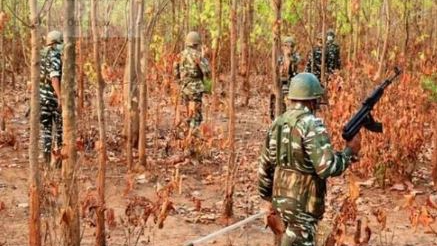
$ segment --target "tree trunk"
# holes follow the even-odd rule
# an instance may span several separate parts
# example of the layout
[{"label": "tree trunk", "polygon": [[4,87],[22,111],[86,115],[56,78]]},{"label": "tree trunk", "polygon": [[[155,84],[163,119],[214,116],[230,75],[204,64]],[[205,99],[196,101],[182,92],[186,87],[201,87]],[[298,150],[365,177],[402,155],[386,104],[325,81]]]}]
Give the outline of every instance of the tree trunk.
[{"label": "tree trunk", "polygon": [[126,60],[125,75],[124,79],[125,109],[125,123],[126,145],[126,151],[127,165],[130,172],[132,169],[133,158],[132,153],[132,138],[133,140],[132,131],[132,100],[134,80],[135,70],[134,58],[135,46],[135,42],[133,34],[134,30],[135,20],[133,15],[135,6],[135,0],[130,0],[129,18],[128,37],[128,46]]},{"label": "tree trunk", "polygon": [[321,61],[321,79],[320,83],[326,87],[326,77],[325,79],[326,71],[326,10],[327,0],[321,0],[320,5],[321,3],[322,25],[322,54]]},{"label": "tree trunk", "polygon": [[433,169],[432,174],[433,181],[434,185],[434,189],[437,190],[437,133],[436,135],[437,129],[437,120],[434,120],[434,148],[432,156]]},{"label": "tree trunk", "polygon": [[143,19],[144,1],[141,1],[140,4],[139,11],[141,11],[137,19],[137,34],[140,38],[137,45],[138,49],[136,54],[138,67],[137,68],[137,79],[140,92],[139,93],[139,139],[138,144],[139,162],[138,164],[143,167],[147,167],[146,145],[147,127],[147,84],[145,76],[148,63],[147,64],[148,56],[148,37],[146,34],[143,23],[144,21]]},{"label": "tree trunk", "polygon": [[[83,69],[84,62],[83,53],[83,36],[82,32],[83,30],[81,21],[79,21],[78,26],[78,50],[78,116],[81,117],[83,112],[84,106],[84,79],[85,75]],[[82,1],[77,1],[77,10],[76,8],[77,15],[76,19],[81,20],[82,14]]]},{"label": "tree trunk", "polygon": [[251,12],[253,9],[252,4],[253,6],[253,0],[246,0],[243,5],[243,19],[241,35],[241,54],[240,73],[243,78],[242,88],[244,93],[243,105],[246,106],[249,104],[250,94],[250,84],[249,80],[250,74],[250,44],[251,20]]},{"label": "tree trunk", "polygon": [[80,226],[79,221],[78,198],[77,175],[76,171],[77,167],[76,134],[75,99],[75,67],[76,63],[75,42],[75,0],[64,0],[64,44],[65,42],[63,65],[62,84],[61,96],[62,94],[63,116],[64,144],[63,151],[67,156],[62,165],[63,204],[61,212],[61,219],[63,242],[64,246],[80,246]]},{"label": "tree trunk", "polygon": [[[6,81],[6,64],[5,43],[5,36],[6,30],[1,31],[1,30],[0,36],[1,34],[0,41],[1,53],[2,57],[1,60],[0,89],[0,96],[1,96],[0,100],[1,108],[0,115],[4,115],[3,114],[5,110],[5,100],[6,84],[5,79]],[[0,122],[0,128],[3,132],[6,128],[6,121],[5,117],[1,117]],[[4,0],[1,0],[0,5],[0,13],[4,11]]]},{"label": "tree trunk", "polygon": [[40,210],[40,201],[39,197],[41,184],[40,183],[40,177],[38,157],[39,153],[39,144],[40,118],[39,89],[40,67],[39,44],[39,23],[37,15],[38,11],[37,0],[29,0],[30,10],[30,17],[33,27],[31,30],[31,67],[30,71],[31,75],[31,104],[30,127],[30,135],[29,158],[30,169],[29,176],[29,246],[41,246],[41,233]]},{"label": "tree trunk", "polygon": [[272,7],[274,11],[275,16],[273,26],[273,32],[272,55],[272,82],[274,86],[275,90],[276,97],[275,106],[275,117],[279,116],[283,111],[283,95],[279,78],[279,71],[278,62],[280,46],[281,34],[281,14],[282,0],[271,0]]},{"label": "tree trunk", "polygon": [[220,45],[222,32],[222,0],[216,0],[216,6],[215,10],[216,20],[218,31],[217,35],[214,39],[213,44],[212,65],[212,92],[215,96],[215,89],[218,83],[220,59],[219,58]]},{"label": "tree trunk", "polygon": [[229,98],[229,134],[228,138],[229,142],[229,149],[230,155],[227,172],[226,179],[226,186],[224,202],[224,208],[223,217],[228,218],[233,215],[233,202],[234,182],[233,175],[235,170],[234,165],[235,167],[235,85],[237,69],[236,44],[237,46],[237,0],[232,0],[232,7],[230,12],[231,26],[230,24],[231,46],[231,75],[229,89],[230,89]]},{"label": "tree trunk", "polygon": [[388,47],[388,43],[390,34],[391,27],[390,29],[390,9],[389,0],[385,0],[384,2],[386,17],[386,31],[384,39],[383,49],[381,54],[380,56],[377,73],[375,75],[374,80],[379,80],[382,74],[384,66],[385,59]]},{"label": "tree trunk", "polygon": [[106,126],[104,112],[104,83],[101,72],[101,68],[100,53],[99,49],[100,45],[100,41],[98,36],[97,19],[96,15],[98,9],[97,0],[92,0],[91,13],[92,30],[93,40],[93,45],[94,65],[96,73],[98,89],[97,94],[98,117],[99,131],[99,144],[98,148],[99,154],[99,166],[97,182],[98,200],[98,206],[96,214],[97,216],[96,245],[97,246],[106,246],[105,219],[105,187],[106,165]]}]

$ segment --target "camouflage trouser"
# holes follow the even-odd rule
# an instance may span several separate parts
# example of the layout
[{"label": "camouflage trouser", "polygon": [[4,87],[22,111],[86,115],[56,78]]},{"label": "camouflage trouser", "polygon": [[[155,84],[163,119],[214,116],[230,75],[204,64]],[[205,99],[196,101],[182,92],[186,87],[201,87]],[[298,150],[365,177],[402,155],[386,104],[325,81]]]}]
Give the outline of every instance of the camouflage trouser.
[{"label": "camouflage trouser", "polygon": [[282,198],[273,198],[273,206],[279,213],[286,226],[286,230],[282,237],[281,246],[315,246],[315,240],[316,228],[318,220],[312,215],[301,210],[293,205],[289,199],[280,197]]},{"label": "camouflage trouser", "polygon": [[183,103],[188,110],[187,117],[186,121],[190,128],[194,128],[198,127],[201,123],[203,119],[202,114],[202,105],[203,89],[203,85],[201,81],[197,82],[190,82],[183,88],[182,93],[182,99]]},{"label": "camouflage trouser", "polygon": [[59,149],[62,145],[62,114],[58,107],[58,99],[55,97],[53,89],[49,84],[40,84],[40,99],[41,113],[40,117],[41,129],[41,141],[42,149],[44,154],[50,154],[52,150],[52,138],[53,124],[55,129],[55,135],[56,145]]}]

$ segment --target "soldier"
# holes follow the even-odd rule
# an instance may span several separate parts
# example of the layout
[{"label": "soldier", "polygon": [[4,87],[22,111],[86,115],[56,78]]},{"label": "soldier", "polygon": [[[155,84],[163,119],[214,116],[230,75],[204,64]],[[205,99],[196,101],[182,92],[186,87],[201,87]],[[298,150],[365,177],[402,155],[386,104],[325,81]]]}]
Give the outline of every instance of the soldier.
[{"label": "soldier", "polygon": [[[288,93],[289,83],[292,77],[294,77],[297,73],[298,64],[300,61],[300,57],[298,53],[295,49],[296,44],[293,38],[289,36],[284,38],[282,44],[282,53],[278,60],[279,71],[280,75],[280,79],[283,95],[285,95]],[[276,98],[275,94],[271,94],[270,99],[270,116],[273,121],[275,114],[275,102]],[[285,104],[284,107],[285,110]]]},{"label": "soldier", "polygon": [[280,78],[284,95],[288,94],[289,83],[292,77],[294,77],[297,73],[297,67],[300,60],[300,57],[295,48],[296,43],[292,37],[287,37],[283,39],[282,48],[282,54],[279,59],[278,63],[279,63]]},{"label": "soldier", "polygon": [[316,40],[316,45],[312,49],[308,56],[308,59],[305,71],[314,74],[320,81],[321,75],[322,54],[322,35],[319,35]]},{"label": "soldier", "polygon": [[327,60],[327,74],[331,74],[336,70],[340,69],[341,67],[340,49],[339,45],[335,42],[335,34],[333,30],[329,29],[327,32],[326,46]]},{"label": "soldier", "polygon": [[40,92],[40,98],[41,114],[40,118],[41,126],[43,156],[46,163],[50,163],[52,148],[52,129],[54,125],[56,147],[55,151],[59,151],[62,146],[62,119],[61,88],[62,67],[61,50],[63,39],[62,33],[58,31],[52,31],[48,33],[46,40],[46,45],[41,52]]},{"label": "soldier", "polygon": [[349,165],[352,156],[358,153],[361,147],[359,134],[351,141],[346,143],[347,147],[341,152],[334,152],[325,126],[322,120],[314,115],[319,105],[319,101],[324,92],[318,80],[312,73],[300,73],[292,79],[288,96],[289,101],[288,110],[274,121],[268,132],[264,148],[261,154],[258,173],[259,181],[259,191],[261,198],[269,202],[271,207],[277,211],[286,225],[286,230],[281,239],[281,246],[315,246],[315,234],[317,223],[323,217],[326,188],[326,181],[328,177],[341,175]]},{"label": "soldier", "polygon": [[[330,29],[327,33],[325,57],[326,74],[329,75],[333,73],[335,69],[336,70],[341,68],[340,54],[340,50],[339,46],[335,41],[335,35],[334,31]],[[307,63],[305,71],[313,73],[320,80],[321,76],[322,54],[322,48],[323,50],[322,41],[322,35],[318,35],[316,42],[316,45],[309,54]]]},{"label": "soldier", "polygon": [[177,80],[178,80],[181,87],[181,96],[188,113],[187,123],[192,130],[196,128],[202,123],[202,97],[205,92],[205,88],[204,83],[210,75],[210,69],[208,60],[204,58],[203,49],[201,52],[201,40],[200,35],[196,32],[191,32],[187,34],[185,41],[186,48],[180,53],[178,62],[174,63],[174,73]]}]

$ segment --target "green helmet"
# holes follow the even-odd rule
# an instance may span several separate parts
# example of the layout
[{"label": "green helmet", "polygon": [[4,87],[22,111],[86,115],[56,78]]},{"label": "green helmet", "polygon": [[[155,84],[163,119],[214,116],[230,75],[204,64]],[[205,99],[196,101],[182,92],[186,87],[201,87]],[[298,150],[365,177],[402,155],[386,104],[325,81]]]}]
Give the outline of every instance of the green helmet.
[{"label": "green helmet", "polygon": [[290,83],[289,91],[288,95],[288,99],[297,100],[311,100],[319,98],[324,94],[324,90],[321,85],[319,81],[315,75],[311,73],[300,73],[293,77]]},{"label": "green helmet", "polygon": [[46,41],[46,45],[56,44],[60,44],[63,43],[63,35],[60,31],[54,30],[47,34]]},{"label": "green helmet", "polygon": [[294,37],[288,36],[286,37],[285,37],[282,43],[284,45],[286,45],[295,46],[295,42],[293,38]]},{"label": "green helmet", "polygon": [[200,45],[201,43],[201,38],[198,32],[192,31],[186,35],[185,41],[185,45],[189,46]]},{"label": "green helmet", "polygon": [[332,37],[334,40],[335,36],[335,33],[333,29],[328,29],[326,34],[328,38],[329,37]]}]

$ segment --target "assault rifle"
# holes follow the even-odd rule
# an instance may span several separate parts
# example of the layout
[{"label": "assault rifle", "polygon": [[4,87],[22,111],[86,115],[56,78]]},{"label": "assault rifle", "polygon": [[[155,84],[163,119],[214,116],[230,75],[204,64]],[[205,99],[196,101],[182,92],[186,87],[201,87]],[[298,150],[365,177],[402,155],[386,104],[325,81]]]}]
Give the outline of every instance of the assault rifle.
[{"label": "assault rifle", "polygon": [[362,127],[364,127],[370,131],[375,132],[382,132],[383,130],[382,124],[374,120],[371,114],[373,108],[382,96],[386,87],[392,83],[394,79],[398,77],[402,72],[398,67],[395,67],[393,76],[387,79],[373,91],[371,95],[362,103],[362,106],[359,110],[345,126],[343,129],[342,137],[347,141],[349,141],[353,139],[355,135],[359,132]]}]

